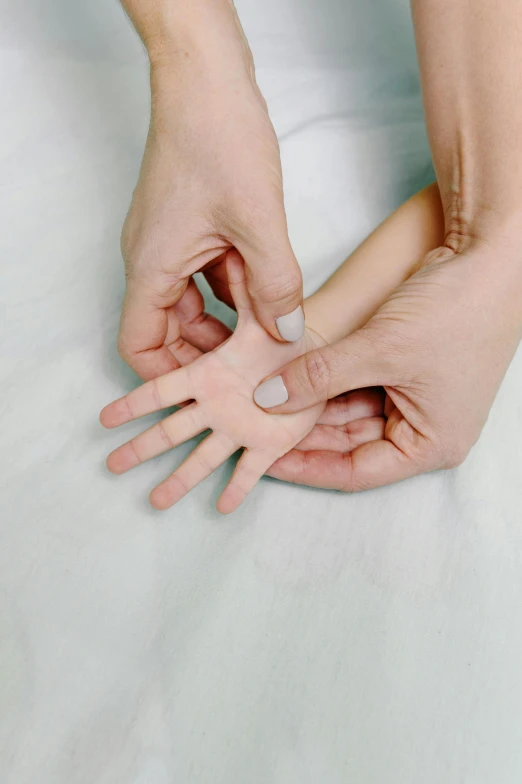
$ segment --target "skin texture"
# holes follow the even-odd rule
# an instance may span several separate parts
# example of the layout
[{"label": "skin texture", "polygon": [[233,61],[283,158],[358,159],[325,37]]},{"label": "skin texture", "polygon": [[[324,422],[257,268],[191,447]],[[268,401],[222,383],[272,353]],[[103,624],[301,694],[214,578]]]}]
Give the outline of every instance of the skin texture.
[{"label": "skin texture", "polygon": [[383,412],[387,420],[383,438],[350,452],[327,452],[328,440],[314,442],[314,449],[291,453],[277,462],[269,473],[285,480],[352,491],[378,486],[430,470],[459,465],[478,438],[503,377],[522,336],[522,243],[520,229],[522,214],[522,103],[520,99],[520,53],[522,46],[522,19],[518,0],[495,4],[485,0],[413,0],[412,5],[428,131],[443,206],[444,232],[440,246],[422,259],[419,271],[392,294],[367,325],[354,334],[322,350],[316,351],[280,370],[289,394],[288,403],[274,410],[281,412],[295,411],[357,388],[379,386],[386,390]]},{"label": "skin texture", "polygon": [[[284,206],[279,148],[266,105],[256,83],[252,58],[232,3],[225,0],[196,0],[190,3],[172,3],[165,0],[123,0],[123,4],[147,48],[151,63],[151,122],[139,178],[121,236],[126,273],[126,290],[119,335],[120,356],[145,380],[177,368],[176,352],[183,343],[208,351],[229,336],[216,321],[208,318],[193,296],[183,303],[193,273],[203,270],[217,297],[232,305],[225,268],[225,252],[236,247],[245,261],[247,285],[257,319],[275,339],[281,339],[274,320],[295,310],[302,301],[302,276],[289,242]],[[191,327],[188,331],[179,317],[179,302]]]},{"label": "skin texture", "polygon": [[174,503],[240,447],[246,447],[232,480],[218,502],[218,509],[223,512],[233,511],[259,479],[277,459],[327,449],[334,453],[344,453],[383,436],[385,425],[382,390],[368,390],[343,397],[325,407],[324,402],[293,415],[271,415],[258,408],[253,401],[253,392],[260,379],[279,365],[356,328],[364,323],[393,290],[415,270],[418,257],[436,242],[441,230],[441,207],[437,189],[433,185],[406,203],[365,241],[325,285],[305,303],[308,328],[302,341],[287,345],[273,339],[256,320],[246,288],[243,263],[236,251],[229,252],[227,261],[228,279],[238,313],[238,325],[232,337],[217,349],[203,356],[183,344],[177,360],[188,366],[152,381],[105,408],[101,415],[102,425],[113,427],[145,414],[192,399],[196,401],[115,451],[108,458],[109,471],[121,473],[209,428],[213,431],[175,473],[152,492],[151,501],[158,508],[165,509]]}]

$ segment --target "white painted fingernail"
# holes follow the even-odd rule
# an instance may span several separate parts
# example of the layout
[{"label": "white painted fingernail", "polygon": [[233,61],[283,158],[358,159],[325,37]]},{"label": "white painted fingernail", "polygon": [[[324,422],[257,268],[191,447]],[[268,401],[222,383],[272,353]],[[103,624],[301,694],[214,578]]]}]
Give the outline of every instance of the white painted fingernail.
[{"label": "white painted fingernail", "polygon": [[270,408],[285,403],[288,399],[289,395],[283,380],[281,376],[277,376],[267,380],[258,386],[254,392],[254,400],[259,407],[263,408]]},{"label": "white painted fingernail", "polygon": [[303,337],[305,329],[305,322],[303,310],[301,306],[298,306],[295,310],[290,313],[276,319],[276,323],[280,336],[285,340],[289,342],[294,342]]}]

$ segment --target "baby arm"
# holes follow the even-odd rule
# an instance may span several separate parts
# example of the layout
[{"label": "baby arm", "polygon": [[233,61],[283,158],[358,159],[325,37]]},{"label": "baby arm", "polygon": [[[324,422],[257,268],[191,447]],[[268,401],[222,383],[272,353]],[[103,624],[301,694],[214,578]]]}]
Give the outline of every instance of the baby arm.
[{"label": "baby arm", "polygon": [[352,254],[324,285],[313,295],[305,301],[305,313],[307,326],[322,337],[326,343],[332,343],[364,325],[397,287],[415,272],[420,261],[428,252],[443,243],[444,222],[441,202],[437,185],[432,184],[408,200],[376,229]]}]

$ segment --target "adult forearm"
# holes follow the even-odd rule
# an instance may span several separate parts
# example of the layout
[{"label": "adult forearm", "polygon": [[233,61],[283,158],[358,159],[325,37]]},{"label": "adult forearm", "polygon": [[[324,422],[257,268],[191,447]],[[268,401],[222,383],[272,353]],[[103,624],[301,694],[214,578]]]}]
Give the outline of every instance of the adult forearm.
[{"label": "adult forearm", "polygon": [[457,251],[464,250],[472,239],[494,233],[512,233],[517,231],[522,209],[522,17],[519,0],[503,0],[497,3],[490,0],[411,0],[419,60],[428,133],[445,213],[447,243]]},{"label": "adult forearm", "polygon": [[222,61],[227,62],[230,51],[245,55],[250,53],[232,0],[121,0],[121,3],[145,45],[153,66],[175,66],[199,53],[211,56],[220,52]]}]

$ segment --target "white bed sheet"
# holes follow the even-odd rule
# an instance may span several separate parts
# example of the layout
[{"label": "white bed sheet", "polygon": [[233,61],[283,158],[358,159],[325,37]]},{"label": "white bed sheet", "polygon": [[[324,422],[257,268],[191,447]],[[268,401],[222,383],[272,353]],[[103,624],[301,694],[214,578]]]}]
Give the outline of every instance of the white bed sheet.
[{"label": "white bed sheet", "polygon": [[[462,468],[351,497],[263,480],[238,513],[222,518],[212,508],[231,467],[224,467],[166,515],[148,508],[147,493],[193,446],[184,446],[122,478],[110,478],[102,460],[124,435],[104,432],[96,422],[99,408],[137,382],[116,354],[115,343],[123,285],[118,236],[138,170],[148,118],[147,72],[141,48],[115,1],[19,0],[0,5],[0,81],[3,107],[0,133],[1,311],[0,781],[4,784],[443,784],[518,784],[522,779],[522,531],[520,466],[522,462],[521,356],[515,358],[480,442]],[[423,123],[411,25],[406,0],[242,0],[237,4],[257,61],[259,78],[281,141],[291,237],[311,291],[377,223],[432,176]]]}]

